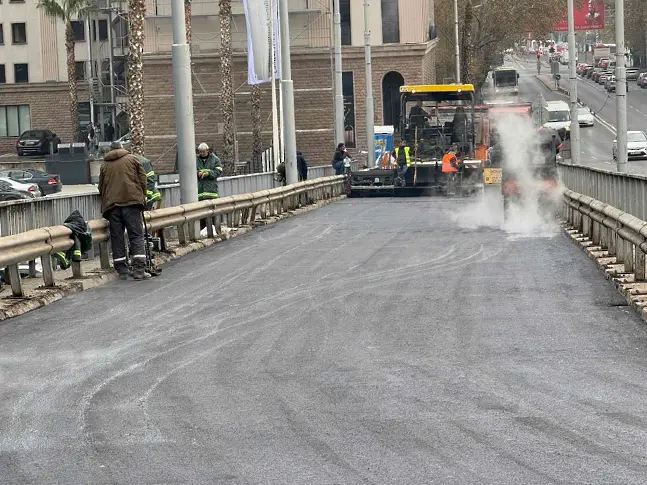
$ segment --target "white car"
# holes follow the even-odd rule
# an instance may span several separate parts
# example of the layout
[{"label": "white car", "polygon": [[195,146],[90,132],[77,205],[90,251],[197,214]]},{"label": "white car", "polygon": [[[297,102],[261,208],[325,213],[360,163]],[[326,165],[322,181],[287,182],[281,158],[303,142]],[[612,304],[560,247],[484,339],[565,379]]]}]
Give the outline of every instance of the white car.
[{"label": "white car", "polygon": [[[628,159],[647,159],[647,135],[642,131],[627,131],[627,145]],[[613,157],[614,161],[617,160],[617,140],[614,140],[613,145]]]},{"label": "white car", "polygon": [[594,126],[595,118],[593,114],[589,108],[584,106],[577,107],[578,122],[580,126]]},{"label": "white car", "polygon": [[13,189],[18,191],[32,198],[40,197],[41,195],[40,189],[37,184],[27,184],[15,181],[9,178],[4,177],[0,177],[0,181],[5,182],[11,185]]}]

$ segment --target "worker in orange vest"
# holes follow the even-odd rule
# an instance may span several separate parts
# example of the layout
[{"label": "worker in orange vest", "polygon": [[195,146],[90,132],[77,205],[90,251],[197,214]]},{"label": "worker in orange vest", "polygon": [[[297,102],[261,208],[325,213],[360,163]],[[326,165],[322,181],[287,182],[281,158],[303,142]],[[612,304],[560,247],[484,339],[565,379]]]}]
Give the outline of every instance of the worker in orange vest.
[{"label": "worker in orange vest", "polygon": [[443,156],[442,161],[442,173],[454,173],[458,172],[458,167],[459,163],[455,152],[450,150]]}]

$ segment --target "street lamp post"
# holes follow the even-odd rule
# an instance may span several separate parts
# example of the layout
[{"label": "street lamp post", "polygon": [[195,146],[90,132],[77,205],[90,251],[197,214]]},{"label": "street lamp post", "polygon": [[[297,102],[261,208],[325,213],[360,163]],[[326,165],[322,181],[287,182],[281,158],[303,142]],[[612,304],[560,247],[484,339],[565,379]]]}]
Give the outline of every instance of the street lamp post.
[{"label": "street lamp post", "polygon": [[283,96],[282,117],[282,124],[284,132],[284,152],[286,172],[286,183],[291,184],[298,182],[297,161],[297,156],[294,103],[294,95],[293,82],[291,78],[291,64],[289,22],[288,0],[279,0],[278,8],[280,37],[281,63],[281,92]]},{"label": "street lamp post", "polygon": [[334,43],[335,97],[334,111],[335,131],[335,144],[340,143],[344,141],[344,110],[342,76],[342,56],[341,33],[341,22],[339,0],[334,0]]},{"label": "street lamp post", "polygon": [[371,38],[369,24],[369,0],[364,0],[364,24],[365,30],[364,34],[365,46],[365,106],[367,146],[367,166],[371,167],[375,152],[374,117],[374,104],[372,90],[372,74],[371,51]]},{"label": "street lamp post", "polygon": [[455,47],[455,68],[456,72],[455,75],[456,79],[456,83],[460,84],[461,81],[460,76],[460,64],[459,41],[459,28],[458,5],[458,0],[454,0],[453,4],[454,10],[454,25]]},{"label": "street lamp post", "polygon": [[616,147],[617,165],[617,172],[626,173],[628,156],[627,147],[627,104],[625,56],[624,21],[624,0],[616,0],[615,5],[616,45],[616,100],[617,116],[616,127],[617,133],[616,137],[617,143]]},{"label": "street lamp post", "polygon": [[577,86],[576,63],[577,51],[575,39],[574,20],[574,0],[568,0],[568,31],[569,65],[570,100],[571,116],[570,134],[571,146],[571,164],[580,164],[580,130],[578,118],[577,103],[578,98],[577,93]]}]

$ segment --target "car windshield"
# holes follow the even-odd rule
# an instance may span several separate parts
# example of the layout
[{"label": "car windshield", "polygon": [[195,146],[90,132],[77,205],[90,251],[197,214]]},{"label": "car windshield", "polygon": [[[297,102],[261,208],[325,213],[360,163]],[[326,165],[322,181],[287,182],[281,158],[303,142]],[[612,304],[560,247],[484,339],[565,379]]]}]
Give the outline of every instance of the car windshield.
[{"label": "car windshield", "polygon": [[644,133],[640,132],[641,133],[628,133],[627,137],[627,141],[630,142],[643,142],[647,141],[647,137]]},{"label": "car windshield", "polygon": [[43,137],[44,133],[42,130],[30,130],[23,133],[20,138],[23,139],[39,139]]},{"label": "car windshield", "polygon": [[548,122],[562,122],[569,121],[570,119],[570,115],[569,111],[550,111],[548,114],[549,117]]},{"label": "car windshield", "polygon": [[587,116],[591,114],[589,109],[587,108],[578,108],[578,115],[582,115]]}]

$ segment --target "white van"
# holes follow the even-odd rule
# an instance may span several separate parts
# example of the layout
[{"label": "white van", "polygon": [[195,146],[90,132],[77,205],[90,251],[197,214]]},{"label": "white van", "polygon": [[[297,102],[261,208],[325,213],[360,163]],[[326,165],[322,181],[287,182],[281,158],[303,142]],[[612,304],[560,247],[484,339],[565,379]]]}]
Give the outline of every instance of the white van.
[{"label": "white van", "polygon": [[570,121],[571,121],[569,104],[563,101],[548,101],[543,111],[542,115],[543,127],[550,128],[555,130],[566,129],[570,127]]}]

